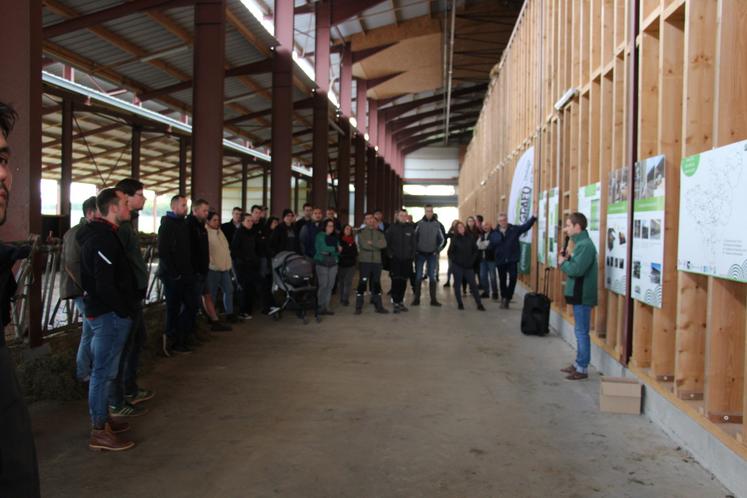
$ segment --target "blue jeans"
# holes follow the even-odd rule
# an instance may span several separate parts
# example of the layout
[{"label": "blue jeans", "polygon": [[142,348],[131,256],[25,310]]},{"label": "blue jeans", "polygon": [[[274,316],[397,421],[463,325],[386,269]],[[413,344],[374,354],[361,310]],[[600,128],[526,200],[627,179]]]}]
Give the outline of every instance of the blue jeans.
[{"label": "blue jeans", "polygon": [[225,312],[230,315],[234,313],[233,306],[233,285],[230,271],[219,271],[209,270],[207,277],[207,286],[214,304],[216,303],[218,289],[220,288],[223,294],[223,302]]},{"label": "blue jeans", "polygon": [[79,380],[84,381],[90,377],[92,365],[92,357],[91,348],[92,332],[90,323],[86,316],[83,297],[81,296],[74,299],[75,305],[81,317],[82,323],[82,329],[79,346],[76,357],[76,376]]},{"label": "blue jeans", "polygon": [[480,273],[482,288],[483,292],[491,292],[492,296],[497,297],[498,293],[496,270],[496,266],[495,261],[483,260],[480,263]]},{"label": "blue jeans", "polygon": [[120,358],[132,326],[132,319],[119,317],[113,311],[94,318],[90,320],[93,336],[91,344],[91,350],[93,354],[93,367],[89,387],[89,412],[94,428],[102,428],[108,418],[108,399],[118,372],[120,363]]},{"label": "blue jeans", "polygon": [[591,358],[590,333],[590,320],[592,307],[585,305],[573,305],[574,322],[575,320],[574,330],[577,341],[577,353],[576,360],[574,364],[578,373],[588,373],[588,368]]},{"label": "blue jeans", "polygon": [[418,252],[416,256],[416,271],[415,280],[416,286],[419,286],[423,278],[423,269],[425,263],[427,266],[427,271],[429,282],[436,282],[437,271],[438,253],[424,253]]}]

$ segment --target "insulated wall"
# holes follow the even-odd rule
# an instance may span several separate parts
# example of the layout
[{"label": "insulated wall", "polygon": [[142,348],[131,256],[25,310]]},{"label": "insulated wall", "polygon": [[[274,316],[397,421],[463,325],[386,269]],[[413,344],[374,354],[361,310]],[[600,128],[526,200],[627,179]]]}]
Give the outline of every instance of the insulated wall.
[{"label": "insulated wall", "polygon": [[[585,186],[599,183],[597,231],[601,234],[599,246],[599,304],[593,315],[593,341],[622,363],[626,364],[743,458],[747,458],[743,419],[747,406],[745,371],[747,283],[677,270],[681,158],[747,139],[747,30],[747,2],[739,0],[527,0],[501,60],[493,70],[492,81],[459,177],[460,217],[478,213],[494,222],[496,214],[507,210],[513,172],[520,155],[534,146],[534,207],[541,193],[558,188],[559,215],[557,225],[545,228],[558,236],[566,215],[579,209],[579,194]],[[612,243],[635,243],[643,234],[663,245],[663,260],[651,265],[660,298],[660,306],[632,298],[631,279],[640,272],[640,261],[634,269],[630,253],[611,256]],[[632,172],[635,161],[664,155],[663,167],[651,174],[667,185],[658,219],[635,222],[632,205],[641,179]],[[554,308],[572,323],[572,312],[562,301],[562,274],[555,268],[547,273]],[[537,262],[537,229],[533,233],[531,273],[521,278],[527,287],[543,288],[546,264]],[[604,279],[615,271],[627,280],[627,295],[608,290]],[[625,235],[609,242],[608,220],[621,216]],[[566,103],[560,98],[573,89]]]}]

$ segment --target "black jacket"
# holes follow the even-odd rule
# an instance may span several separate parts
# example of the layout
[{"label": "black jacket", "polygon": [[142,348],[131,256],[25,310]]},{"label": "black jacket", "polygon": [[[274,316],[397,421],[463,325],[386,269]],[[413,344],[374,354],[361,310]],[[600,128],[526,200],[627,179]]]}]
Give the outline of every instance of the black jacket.
[{"label": "black jacket", "polygon": [[198,221],[200,220],[191,214],[185,217],[189,226],[191,255],[191,260],[194,274],[203,276],[207,275],[209,268],[209,245],[207,231],[204,222]]},{"label": "black jacket", "polygon": [[389,226],[385,234],[387,243],[387,252],[390,257],[399,260],[407,260],[414,259],[416,252],[415,227],[415,223],[403,223],[397,222]]},{"label": "black jacket", "polygon": [[233,220],[231,220],[222,224],[221,224],[220,228],[223,232],[225,236],[227,241],[232,241],[235,234],[238,228],[234,225]]},{"label": "black jacket", "polygon": [[231,251],[231,256],[238,271],[245,269],[259,269],[260,263],[260,254],[258,249],[259,241],[257,234],[254,230],[249,230],[242,226],[239,226],[230,245]]},{"label": "black jacket", "polygon": [[86,225],[86,230],[80,230],[76,236],[81,248],[81,283],[85,293],[84,299],[86,316],[95,317],[112,312],[123,318],[133,318],[138,302],[138,294],[133,272],[129,264],[126,251],[117,235],[115,226],[102,219],[97,219]]},{"label": "black jacket", "polygon": [[478,251],[475,238],[470,234],[460,235],[456,234],[452,237],[448,252],[448,256],[452,263],[457,265],[465,269],[472,269],[478,257]]},{"label": "black jacket", "polygon": [[175,280],[183,278],[191,280],[194,272],[192,268],[189,226],[184,218],[178,217],[169,212],[166,216],[162,217],[158,233],[158,245],[159,261],[158,276],[162,279],[168,279]]},{"label": "black jacket", "polygon": [[357,261],[357,252],[358,254],[357,245],[354,238],[352,242],[347,242],[340,237],[340,245],[342,248],[339,259],[338,263],[340,267],[351,267],[356,265]]},{"label": "black jacket", "polygon": [[293,226],[289,227],[284,223],[280,223],[270,236],[269,245],[270,251],[272,256],[284,251],[289,251],[301,254],[300,253],[300,247],[298,235],[295,231]]},{"label": "black jacket", "polygon": [[527,222],[519,226],[509,224],[504,234],[498,227],[490,233],[490,240],[491,244],[495,249],[495,261],[498,265],[502,264],[517,263],[521,255],[521,251],[519,237],[530,229],[536,219],[533,215]]}]

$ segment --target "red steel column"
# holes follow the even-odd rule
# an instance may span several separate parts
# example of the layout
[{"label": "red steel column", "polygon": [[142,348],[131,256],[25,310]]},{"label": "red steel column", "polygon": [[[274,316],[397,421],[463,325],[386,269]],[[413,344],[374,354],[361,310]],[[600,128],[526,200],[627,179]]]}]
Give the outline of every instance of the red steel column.
[{"label": "red steel column", "polygon": [[64,216],[70,216],[71,207],[70,202],[70,196],[72,179],[73,151],[73,114],[74,112],[72,99],[63,99],[62,112],[61,135],[61,170],[60,193],[60,214]]},{"label": "red steel column", "polygon": [[367,151],[366,178],[366,202],[365,211],[372,211],[378,207],[376,204],[378,201],[377,193],[378,183],[377,179],[378,175],[377,158],[375,150],[371,147],[368,147]]},{"label": "red steel column", "polygon": [[292,152],[292,113],[293,109],[292,78],[293,63],[292,58],[294,18],[294,0],[275,0],[274,20],[275,36],[279,43],[275,50],[273,60],[272,125],[271,138],[272,142],[271,173],[272,177],[271,188],[271,214],[280,216],[283,209],[288,208],[291,200],[290,196]]},{"label": "red steel column", "polygon": [[[18,119],[7,141],[12,152],[7,168],[13,180],[8,179],[6,185],[10,190],[5,223],[0,229],[0,239],[7,241],[27,240],[30,234],[41,234],[41,196],[40,191],[41,169],[41,113],[42,91],[41,77],[42,47],[42,9],[41,0],[29,0],[21,3],[16,0],[0,0],[0,10],[3,14],[3,63],[6,70],[0,71],[0,101],[13,106],[18,114]],[[29,339],[31,347],[41,346],[41,258],[35,255],[32,267],[34,277],[28,289]]]},{"label": "red steel column", "polygon": [[246,212],[247,208],[247,190],[248,176],[249,158],[245,157],[242,157],[241,162],[242,167],[241,176],[241,203],[240,205],[243,212]]},{"label": "red steel column", "polygon": [[199,0],[195,5],[194,30],[195,30],[193,63],[194,71],[193,102],[193,122],[191,194],[193,199],[203,198],[208,201],[212,209],[221,212],[223,147],[223,115],[224,76],[225,0]]},{"label": "red steel column", "polygon": [[358,78],[356,81],[357,88],[356,89],[356,117],[358,129],[362,135],[368,132],[366,110],[367,99],[366,95],[367,91],[367,81]]},{"label": "red steel column", "polygon": [[314,95],[313,130],[313,141],[312,162],[313,166],[312,181],[312,204],[316,207],[326,208],[329,202],[327,193],[328,189],[327,179],[329,168],[329,150],[328,146],[329,136],[329,102],[327,96],[329,88],[330,53],[330,0],[321,0],[315,4],[315,78],[318,88]]},{"label": "red steel column", "polygon": [[343,131],[338,138],[338,152],[337,169],[338,185],[337,190],[338,196],[337,205],[340,219],[345,221],[349,220],[350,209],[349,196],[351,144],[351,128],[349,120],[352,109],[352,55],[351,46],[348,42],[343,48],[340,69],[340,107],[341,113],[340,126]]},{"label": "red steel column", "polygon": [[378,145],[378,120],[377,122],[378,115],[377,106],[378,108],[377,102],[369,99],[368,102],[369,106],[368,113],[368,125],[369,143],[373,146]]},{"label": "red steel column", "polygon": [[376,180],[377,186],[376,188],[377,198],[375,202],[377,208],[383,211],[385,208],[386,171],[386,167],[384,160],[381,156],[377,156],[376,165]]},{"label": "red steel column", "polygon": [[360,226],[363,222],[363,215],[365,211],[366,179],[366,145],[362,133],[359,133],[354,140],[355,148],[355,181],[354,216],[355,226]]},{"label": "red steel column", "polygon": [[187,156],[188,138],[183,136],[178,139],[179,141],[178,168],[179,168],[179,194],[183,196],[187,195],[186,189],[187,169]]},{"label": "red steel column", "polygon": [[131,177],[135,179],[140,179],[141,148],[141,142],[142,130],[139,126],[135,126],[132,128],[131,145]]},{"label": "red steel column", "polygon": [[337,205],[340,220],[349,220],[349,204],[350,164],[351,140],[350,124],[347,119],[343,116],[339,124],[343,132],[338,138],[337,176],[338,180],[337,192],[338,196]]}]

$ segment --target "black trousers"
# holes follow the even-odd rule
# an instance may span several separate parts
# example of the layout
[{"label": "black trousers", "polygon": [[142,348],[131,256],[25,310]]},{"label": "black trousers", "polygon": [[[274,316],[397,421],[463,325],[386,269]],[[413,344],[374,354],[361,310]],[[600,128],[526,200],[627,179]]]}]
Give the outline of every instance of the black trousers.
[{"label": "black trousers", "polygon": [[16,376],[14,361],[7,347],[3,345],[0,348],[0,404],[0,497],[23,497],[35,498],[40,496],[38,466],[35,446],[32,433],[30,417],[22,395],[19,383]]},{"label": "black trousers", "polygon": [[251,315],[254,307],[254,303],[259,303],[263,308],[266,307],[262,302],[266,299],[265,280],[261,275],[259,268],[254,268],[243,266],[237,266],[236,271],[238,281],[241,287],[241,304],[240,308],[241,312],[246,313]]},{"label": "black trousers", "polygon": [[501,298],[511,300],[513,296],[517,280],[517,263],[506,263],[497,265],[500,292]]},{"label": "black trousers", "polygon": [[394,303],[402,303],[403,301],[408,281],[413,273],[413,259],[400,259],[392,258],[390,261],[390,273],[392,281],[392,299]]},{"label": "black trousers", "polygon": [[357,295],[360,296],[364,295],[367,287],[368,286],[372,295],[380,295],[381,291],[380,276],[381,278],[382,265],[379,263],[362,263],[359,264],[359,281],[357,289]]},{"label": "black trousers", "polygon": [[[470,292],[478,305],[481,304],[479,293],[474,270],[471,268],[464,268],[455,263],[452,263],[452,271],[456,282],[460,282],[465,281],[470,288]],[[461,305],[463,304],[462,297],[462,293],[459,285],[454,285],[453,288],[454,293],[457,303]]]}]

